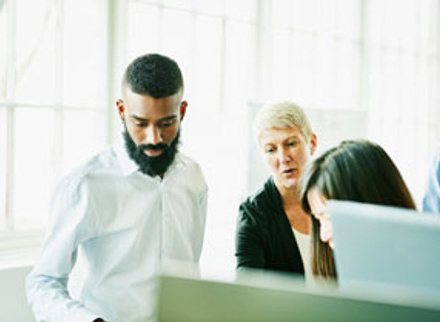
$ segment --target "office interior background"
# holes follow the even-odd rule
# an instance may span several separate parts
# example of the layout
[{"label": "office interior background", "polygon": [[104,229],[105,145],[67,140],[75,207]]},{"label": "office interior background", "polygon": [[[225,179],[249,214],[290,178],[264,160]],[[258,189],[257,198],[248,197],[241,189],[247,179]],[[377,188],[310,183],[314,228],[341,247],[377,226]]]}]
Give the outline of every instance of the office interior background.
[{"label": "office interior background", "polygon": [[210,190],[206,236],[201,263],[202,267],[225,270],[234,269],[234,235],[239,203],[262,184],[269,174],[260,161],[251,130],[252,117],[261,105],[271,101],[292,100],[304,107],[318,136],[318,154],[344,139],[365,138],[380,143],[396,162],[420,207],[431,156],[440,144],[440,1],[435,0],[39,0],[0,0],[0,262],[33,258],[41,242],[48,220],[48,204],[54,184],[62,176],[119,138],[121,129],[114,104],[120,95],[120,81],[124,68],[136,56],[150,52],[158,52],[174,58],[182,68],[186,85],[185,98],[190,103],[182,126],[182,150],[200,162]]}]

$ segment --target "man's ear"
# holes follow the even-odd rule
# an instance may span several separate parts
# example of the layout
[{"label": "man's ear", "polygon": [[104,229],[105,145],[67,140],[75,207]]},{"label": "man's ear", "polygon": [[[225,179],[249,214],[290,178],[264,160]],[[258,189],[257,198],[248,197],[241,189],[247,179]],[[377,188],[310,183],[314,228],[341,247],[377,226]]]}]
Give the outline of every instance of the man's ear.
[{"label": "man's ear", "polygon": [[180,103],[180,121],[182,121],[186,113],[186,109],[188,105],[187,100],[186,102],[185,100]]},{"label": "man's ear", "polygon": [[313,133],[310,140],[310,150],[312,156],[316,150],[317,146],[317,138],[316,134]]},{"label": "man's ear", "polygon": [[118,99],[116,102],[116,106],[117,106],[118,113],[121,119],[123,119],[124,115],[125,107],[124,103],[122,99]]}]

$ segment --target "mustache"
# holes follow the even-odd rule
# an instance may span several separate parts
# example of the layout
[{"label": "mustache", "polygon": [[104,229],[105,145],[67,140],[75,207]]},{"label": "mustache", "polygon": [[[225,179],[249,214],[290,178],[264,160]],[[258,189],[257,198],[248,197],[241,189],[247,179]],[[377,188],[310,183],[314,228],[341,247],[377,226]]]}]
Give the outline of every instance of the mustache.
[{"label": "mustache", "polygon": [[151,144],[139,144],[137,147],[141,150],[159,151],[165,150],[168,146],[168,145],[163,143],[159,143],[155,145]]}]

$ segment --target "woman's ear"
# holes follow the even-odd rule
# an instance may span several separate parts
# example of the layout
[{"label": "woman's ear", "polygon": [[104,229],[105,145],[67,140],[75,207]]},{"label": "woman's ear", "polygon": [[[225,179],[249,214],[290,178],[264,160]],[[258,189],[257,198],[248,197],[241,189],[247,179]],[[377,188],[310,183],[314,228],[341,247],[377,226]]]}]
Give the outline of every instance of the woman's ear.
[{"label": "woman's ear", "polygon": [[312,155],[313,155],[317,148],[317,138],[316,134],[313,133],[310,139],[310,151]]}]

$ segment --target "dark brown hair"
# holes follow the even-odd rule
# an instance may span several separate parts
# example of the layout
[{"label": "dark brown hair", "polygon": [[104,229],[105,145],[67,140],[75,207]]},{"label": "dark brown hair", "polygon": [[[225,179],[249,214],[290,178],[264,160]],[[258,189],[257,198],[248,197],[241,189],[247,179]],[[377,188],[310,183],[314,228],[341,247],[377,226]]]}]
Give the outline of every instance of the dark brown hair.
[{"label": "dark brown hair", "polygon": [[[326,199],[344,200],[400,207],[415,209],[415,204],[409,190],[404,181],[397,167],[385,151],[378,145],[366,140],[344,141],[338,146],[327,151],[308,165],[305,170],[299,185],[299,196],[303,208],[306,212],[311,213],[310,207],[307,196],[309,191],[316,188]],[[332,251],[328,244],[321,241],[319,236],[320,222],[312,215],[312,251],[311,262],[313,274],[318,276],[336,278],[336,272]]]}]

